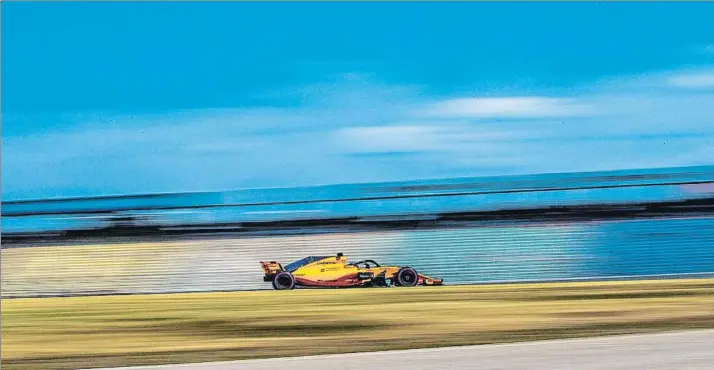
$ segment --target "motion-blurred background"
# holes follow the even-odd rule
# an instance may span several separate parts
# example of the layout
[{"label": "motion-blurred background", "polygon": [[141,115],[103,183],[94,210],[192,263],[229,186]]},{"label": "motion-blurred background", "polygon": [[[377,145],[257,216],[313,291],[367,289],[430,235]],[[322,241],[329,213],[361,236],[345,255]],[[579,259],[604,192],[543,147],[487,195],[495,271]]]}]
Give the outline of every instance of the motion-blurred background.
[{"label": "motion-blurred background", "polygon": [[652,277],[675,275],[706,275],[714,270],[714,166],[656,170],[465,179],[221,192],[6,202],[3,208],[4,248],[3,273],[4,297],[129,293],[267,289],[258,260],[277,260],[287,263],[309,255],[330,255],[342,252],[355,260],[369,258],[388,263],[414,266],[454,284],[515,281]]},{"label": "motion-blurred background", "polygon": [[[3,366],[12,369],[61,369],[486,343],[714,326],[712,307],[714,263],[714,50],[713,3],[304,3],[178,2],[26,3],[2,2],[2,230]],[[370,300],[350,291],[247,292],[271,288],[262,280],[261,259],[287,263],[309,255],[331,255],[340,252],[352,260],[373,259],[381,263],[412,266],[422,273],[445,279],[445,288],[369,290]]]}]

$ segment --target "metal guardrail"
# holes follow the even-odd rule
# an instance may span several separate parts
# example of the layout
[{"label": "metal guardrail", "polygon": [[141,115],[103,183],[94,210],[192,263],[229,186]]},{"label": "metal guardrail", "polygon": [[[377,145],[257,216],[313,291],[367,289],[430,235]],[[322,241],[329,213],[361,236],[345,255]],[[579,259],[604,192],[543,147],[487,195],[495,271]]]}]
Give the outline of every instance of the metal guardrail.
[{"label": "metal guardrail", "polygon": [[368,201],[433,197],[459,197],[471,195],[479,195],[583,190],[703,184],[714,182],[714,166],[701,166],[697,167],[643,170],[513,176],[412,181],[389,183],[332,185],[296,188],[256,189],[229,191],[106,196],[75,198],[3,201],[2,217],[14,217],[61,214],[94,214],[115,212],[211,208],[220,207],[253,207],[279,205]]},{"label": "metal guardrail", "polygon": [[690,190],[710,186],[710,194],[714,194],[714,165],[693,168],[663,169],[647,171],[614,171],[598,173],[540,175],[373,184],[337,185],[303,188],[246,190],[242,191],[143,195],[21,201],[5,202],[2,209],[4,232],[51,231],[104,226],[121,218],[142,218],[148,220],[144,225],[180,226],[190,224],[221,224],[241,222],[264,222],[366,217],[410,217],[459,212],[486,212],[506,209],[521,210],[562,206],[572,207],[605,204],[617,204],[625,206],[644,202],[671,202],[703,198],[706,192]]}]

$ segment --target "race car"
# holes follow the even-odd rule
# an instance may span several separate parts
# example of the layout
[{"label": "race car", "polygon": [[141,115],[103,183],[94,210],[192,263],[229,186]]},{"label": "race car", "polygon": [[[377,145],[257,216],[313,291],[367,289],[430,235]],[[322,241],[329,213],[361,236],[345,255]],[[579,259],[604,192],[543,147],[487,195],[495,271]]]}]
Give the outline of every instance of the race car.
[{"label": "race car", "polygon": [[334,256],[309,256],[284,266],[276,261],[260,261],[261,265],[265,274],[263,280],[271,283],[275,290],[289,290],[298,287],[379,287],[398,286],[411,287],[419,285],[443,285],[443,280],[418,273],[414,268],[406,266],[381,266],[373,260],[364,260],[352,263],[347,261],[346,257],[341,252]]}]

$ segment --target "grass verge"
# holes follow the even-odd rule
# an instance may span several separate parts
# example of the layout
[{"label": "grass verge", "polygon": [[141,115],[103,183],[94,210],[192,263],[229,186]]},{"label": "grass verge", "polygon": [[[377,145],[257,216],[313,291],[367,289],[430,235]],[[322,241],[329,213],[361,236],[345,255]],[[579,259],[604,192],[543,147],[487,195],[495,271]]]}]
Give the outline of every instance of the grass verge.
[{"label": "grass verge", "polygon": [[254,358],[507,342],[714,327],[714,279],[528,284],[439,287],[276,291],[26,299],[3,300],[2,309],[2,369],[68,369],[212,361]]}]

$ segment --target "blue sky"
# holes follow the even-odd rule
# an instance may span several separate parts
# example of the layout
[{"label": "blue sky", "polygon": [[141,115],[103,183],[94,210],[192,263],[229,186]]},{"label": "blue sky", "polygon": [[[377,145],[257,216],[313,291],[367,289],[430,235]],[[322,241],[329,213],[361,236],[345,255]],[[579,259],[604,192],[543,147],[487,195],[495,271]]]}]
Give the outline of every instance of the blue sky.
[{"label": "blue sky", "polygon": [[245,188],[407,180],[413,179],[700,165],[714,164],[714,3],[227,3],[2,3],[2,77],[3,200],[49,197]]}]

